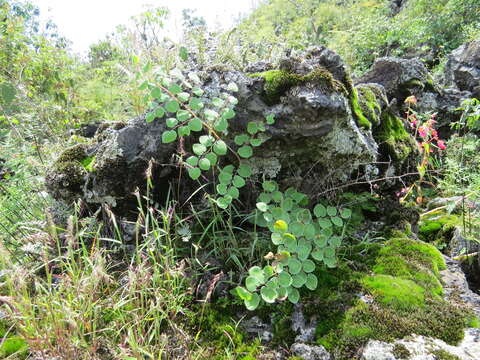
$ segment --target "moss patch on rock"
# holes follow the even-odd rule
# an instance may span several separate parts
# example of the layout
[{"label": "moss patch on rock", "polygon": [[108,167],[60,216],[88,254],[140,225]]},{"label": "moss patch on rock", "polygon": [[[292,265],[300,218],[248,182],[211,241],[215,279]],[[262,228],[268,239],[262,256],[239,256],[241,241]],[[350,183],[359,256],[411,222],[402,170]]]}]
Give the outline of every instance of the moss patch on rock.
[{"label": "moss patch on rock", "polygon": [[377,88],[372,84],[363,84],[355,88],[358,93],[358,102],[361,109],[362,115],[364,115],[373,126],[378,126],[381,122],[382,107],[380,103],[382,94],[379,93]]},{"label": "moss patch on rock", "polygon": [[87,149],[86,145],[80,144],[65,150],[58,158],[53,165],[53,172],[47,176],[47,185],[59,198],[68,199],[75,194],[79,194],[84,184],[87,171],[85,164],[88,159]]},{"label": "moss patch on rock", "polygon": [[419,224],[419,234],[421,238],[425,241],[439,243],[444,243],[448,240],[444,238],[444,234],[445,235],[455,228],[455,226],[460,225],[462,222],[460,217],[456,215],[452,214],[447,214],[444,212],[435,212],[428,215],[424,216],[421,220]]},{"label": "moss patch on rock", "polygon": [[357,121],[357,125],[362,128],[369,129],[373,126],[372,125],[368,118],[365,116],[361,105],[359,101],[359,97],[356,88],[352,87],[351,93],[349,98],[352,111]]},{"label": "moss patch on rock", "polygon": [[436,360],[460,360],[462,359],[457,356],[448,352],[448,351],[441,349],[439,349],[437,350],[432,351],[432,355],[434,355]]},{"label": "moss patch on rock", "polygon": [[374,297],[378,302],[387,306],[391,306],[400,310],[410,310],[414,311],[416,308],[425,306],[425,289],[410,280],[388,275],[377,275],[373,276],[368,276],[362,279],[362,284]]},{"label": "moss patch on rock", "polygon": [[345,92],[345,88],[343,84],[336,80],[329,71],[321,67],[320,67],[305,75],[301,75],[289,72],[285,70],[270,70],[265,72],[249,74],[252,77],[261,77],[265,79],[264,92],[264,101],[269,105],[279,104],[281,96],[285,95],[286,92],[293,87],[308,83],[312,83],[329,92]]},{"label": "moss patch on rock", "polygon": [[[443,291],[439,278],[439,271],[446,268],[443,256],[434,246],[397,233],[395,238],[390,239],[378,250],[371,253],[375,261],[368,261],[370,269],[346,272],[342,276],[357,284],[361,289],[355,291],[365,293],[366,298],[350,297],[348,301],[338,302],[337,313],[331,302],[329,307],[320,306],[314,309],[320,317],[317,329],[317,342],[327,347],[339,359],[355,359],[357,349],[372,339],[388,342],[403,338],[413,333],[438,338],[450,344],[457,344],[463,337],[464,331],[472,317],[468,309],[445,301],[441,295]],[[335,292],[340,297],[344,297],[355,288],[344,288]],[[319,289],[317,293],[321,294],[323,290]],[[323,299],[317,302],[322,304]]]},{"label": "moss patch on rock", "polygon": [[431,296],[440,296],[443,292],[439,279],[440,275],[439,271],[446,269],[445,262],[442,255],[434,246],[415,240],[405,237],[401,238],[394,238],[387,242],[385,247],[380,252],[372,271],[379,275],[388,275],[403,279],[412,281],[428,291]]},{"label": "moss patch on rock", "polygon": [[271,70],[260,73],[253,73],[248,76],[255,77],[261,77],[265,79],[264,92],[264,100],[269,105],[279,104],[281,98],[290,88],[300,85],[310,83],[314,84],[326,92],[339,92],[348,97],[352,112],[357,121],[358,126],[367,129],[371,129],[372,125],[369,119],[365,116],[360,102],[358,93],[350,79],[346,79],[343,83],[334,78],[331,72],[321,66],[306,75],[300,75],[284,70]]},{"label": "moss patch on rock", "polygon": [[396,161],[401,162],[408,158],[416,149],[416,144],[413,138],[405,129],[402,122],[399,118],[388,111],[384,111],[382,114],[381,123],[374,135],[375,138],[379,143],[382,152],[389,156]]},{"label": "moss patch on rock", "polygon": [[409,350],[407,349],[405,345],[401,344],[395,344],[392,352],[395,357],[400,360],[407,359],[409,358],[411,354]]}]

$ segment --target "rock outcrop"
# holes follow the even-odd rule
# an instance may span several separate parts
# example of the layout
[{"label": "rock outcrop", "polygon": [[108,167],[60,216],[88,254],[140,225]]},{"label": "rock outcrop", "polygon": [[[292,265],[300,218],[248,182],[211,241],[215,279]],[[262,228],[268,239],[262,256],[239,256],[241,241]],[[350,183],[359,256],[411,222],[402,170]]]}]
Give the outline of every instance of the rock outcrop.
[{"label": "rock outcrop", "polygon": [[[357,88],[352,85],[347,68],[336,53],[323,47],[316,47],[299,56],[288,56],[281,60],[278,68],[255,73],[244,73],[216,67],[197,72],[203,83],[205,102],[221,93],[228,93],[227,84],[235,82],[239,90],[235,95],[238,100],[235,118],[231,120],[231,145],[235,135],[246,130],[247,122],[261,120],[271,114],[275,115],[276,123],[266,128],[263,144],[256,149],[250,161],[257,177],[280,179],[283,186],[295,186],[313,196],[333,184],[344,183],[353,177],[367,179],[377,176],[381,170],[376,165],[381,152],[401,152],[387,155],[393,162],[402,163],[415,151],[415,145],[399,120],[391,116],[384,116],[388,106],[387,96],[396,93],[395,86],[373,76],[367,78],[378,84],[363,84]],[[162,144],[161,135],[167,129],[164,119],[159,118],[149,124],[140,116],[121,126],[110,126],[95,137],[91,143],[66,150],[58,159],[47,178],[47,187],[54,198],[67,202],[80,198],[93,207],[106,203],[124,215],[135,210],[137,203],[134,193],[145,188],[146,172],[153,178],[157,200],[163,200],[172,182],[180,183],[187,194],[195,185],[179,170],[177,153],[181,150],[186,156],[190,152],[191,140],[185,139],[180,148],[174,144]],[[429,75],[419,68],[411,76],[399,75],[398,84],[420,76],[426,82]],[[271,65],[260,63],[249,67],[256,70],[270,69]],[[236,161],[232,157],[226,161]]]},{"label": "rock outcrop", "polygon": [[455,88],[461,91],[466,91],[471,92],[473,97],[480,98],[480,39],[478,39],[462,45],[451,53],[448,57],[448,60],[445,67],[445,84],[446,86]]}]

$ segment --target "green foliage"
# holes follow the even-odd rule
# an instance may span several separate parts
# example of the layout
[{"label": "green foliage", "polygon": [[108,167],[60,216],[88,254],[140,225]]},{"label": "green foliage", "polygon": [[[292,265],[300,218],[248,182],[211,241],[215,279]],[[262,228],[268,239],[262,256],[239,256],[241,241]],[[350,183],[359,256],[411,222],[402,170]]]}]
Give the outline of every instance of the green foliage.
[{"label": "green foliage", "polygon": [[24,339],[20,337],[9,337],[0,342],[0,356],[8,357],[14,354],[19,355],[25,355],[28,348],[28,346]]},{"label": "green foliage", "polygon": [[286,48],[304,49],[313,45],[324,45],[338,52],[353,68],[355,72],[362,72],[369,68],[375,59],[382,56],[403,56],[410,52],[431,53],[437,60],[471,38],[478,35],[480,6],[476,0],[441,0],[432,5],[428,0],[410,0],[396,13],[391,1],[377,0],[367,0],[340,2],[333,0],[320,1],[314,0],[273,0],[262,4],[238,26],[237,33],[249,42],[265,44],[274,54],[276,43]]},{"label": "green foliage", "polygon": [[342,243],[344,221],[351,218],[351,209],[338,209],[334,207],[317,204],[313,209],[313,213],[307,208],[308,198],[291,187],[283,193],[278,191],[277,183],[270,181],[263,183],[264,192],[260,194],[259,199],[263,201],[256,204],[260,213],[257,219],[257,225],[269,227],[272,242],[277,248],[275,254],[270,254],[266,258],[272,262],[262,268],[255,266],[249,270],[249,275],[245,281],[246,289],[238,286],[237,293],[250,311],[257,308],[262,300],[267,303],[278,301],[288,300],[292,303],[298,303],[300,294],[298,289],[305,287],[312,291],[318,287],[318,279],[314,272],[317,267],[315,262],[323,262],[329,267],[335,267],[337,263],[336,250]]}]

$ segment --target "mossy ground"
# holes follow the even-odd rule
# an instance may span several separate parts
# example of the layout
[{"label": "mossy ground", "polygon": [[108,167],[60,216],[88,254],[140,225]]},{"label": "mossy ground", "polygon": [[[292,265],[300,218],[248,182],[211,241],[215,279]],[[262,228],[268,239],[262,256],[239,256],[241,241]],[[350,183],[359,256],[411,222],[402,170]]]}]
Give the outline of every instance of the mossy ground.
[{"label": "mossy ground", "polygon": [[[349,256],[347,261],[350,265],[338,269],[326,270],[324,274],[319,274],[319,283],[323,285],[316,291],[314,297],[306,308],[319,315],[317,330],[317,342],[333,352],[337,359],[355,359],[357,349],[371,339],[391,341],[405,337],[413,333],[438,338],[450,344],[455,344],[463,338],[463,330],[471,323],[472,315],[469,310],[446,301],[440,296],[443,290],[439,280],[439,271],[445,268],[445,262],[440,252],[432,245],[397,234],[397,238],[392,238],[383,245],[378,244],[370,250],[367,256],[368,260]],[[366,303],[358,298],[357,293],[364,293],[373,300]],[[368,269],[357,267],[357,263],[367,264]]]},{"label": "mossy ground", "polygon": [[224,360],[227,353],[232,355],[235,359],[244,360],[256,359],[256,356],[261,353],[262,348],[259,339],[254,339],[247,336],[238,326],[238,320],[235,312],[245,310],[237,305],[220,302],[216,304],[207,304],[199,306],[195,314],[191,319],[191,327],[204,330],[199,335],[209,352],[209,359],[216,360]]}]

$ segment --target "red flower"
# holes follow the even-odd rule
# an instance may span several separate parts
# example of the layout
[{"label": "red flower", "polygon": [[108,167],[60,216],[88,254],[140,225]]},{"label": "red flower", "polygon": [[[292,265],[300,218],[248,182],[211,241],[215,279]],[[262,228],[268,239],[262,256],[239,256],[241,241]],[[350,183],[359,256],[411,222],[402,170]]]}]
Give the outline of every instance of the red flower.
[{"label": "red flower", "polygon": [[437,143],[437,147],[438,145],[439,149],[444,150],[446,149],[446,146],[443,140],[438,140]]},{"label": "red flower", "polygon": [[418,131],[419,135],[423,138],[427,137],[427,128],[423,125],[419,127]]}]

